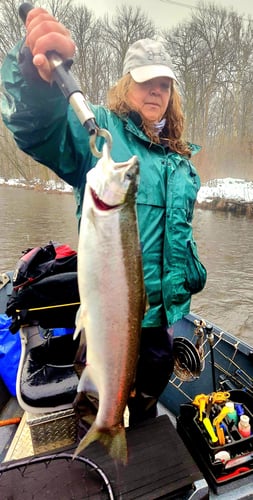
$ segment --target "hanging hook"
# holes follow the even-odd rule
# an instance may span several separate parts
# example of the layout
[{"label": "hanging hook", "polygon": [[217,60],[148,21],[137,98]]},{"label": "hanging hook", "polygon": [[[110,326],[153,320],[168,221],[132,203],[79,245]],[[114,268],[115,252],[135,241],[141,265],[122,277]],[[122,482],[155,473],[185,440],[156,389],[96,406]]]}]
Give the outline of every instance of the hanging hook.
[{"label": "hanging hook", "polygon": [[93,155],[97,157],[97,158],[101,158],[102,156],[102,149],[101,151],[97,149],[96,143],[97,137],[103,137],[107,144],[109,154],[112,148],[112,137],[109,131],[105,129],[101,128],[97,128],[95,133],[91,135],[90,136],[90,142],[89,140],[90,145],[90,149]]}]

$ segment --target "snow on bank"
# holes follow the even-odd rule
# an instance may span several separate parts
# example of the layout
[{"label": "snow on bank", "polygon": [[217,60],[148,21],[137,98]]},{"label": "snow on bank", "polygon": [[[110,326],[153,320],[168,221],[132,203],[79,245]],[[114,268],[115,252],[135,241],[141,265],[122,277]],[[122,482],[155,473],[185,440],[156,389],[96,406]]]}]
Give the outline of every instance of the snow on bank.
[{"label": "snow on bank", "polygon": [[222,179],[216,179],[210,180],[200,188],[197,199],[198,203],[208,202],[212,202],[213,199],[227,199],[236,201],[241,202],[253,202],[253,181],[247,181],[243,179],[226,178]]},{"label": "snow on bank", "polygon": [[52,191],[63,192],[67,193],[72,192],[73,188],[62,180],[56,181],[54,180],[42,181],[39,179],[34,179],[29,182],[23,179],[10,179],[6,180],[6,179],[0,177],[0,185],[4,185],[16,187],[21,187],[33,189],[38,189],[46,191]]},{"label": "snow on bank", "polygon": [[[215,199],[227,199],[232,201],[253,203],[253,181],[247,181],[243,179],[237,179],[228,177],[228,178],[210,180],[200,188],[197,200],[199,204],[211,202]],[[61,180],[57,181],[51,180],[44,182],[38,179],[35,179],[28,184],[24,179],[12,179],[6,180],[0,177],[0,185],[4,185],[38,189],[48,191],[72,192],[72,187],[63,181]]]}]

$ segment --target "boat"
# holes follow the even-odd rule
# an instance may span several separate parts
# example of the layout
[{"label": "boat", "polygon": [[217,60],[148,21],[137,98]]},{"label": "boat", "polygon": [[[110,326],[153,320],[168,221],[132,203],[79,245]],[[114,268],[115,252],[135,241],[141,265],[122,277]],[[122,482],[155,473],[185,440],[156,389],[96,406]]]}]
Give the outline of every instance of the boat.
[{"label": "boat", "polygon": [[[194,313],[191,313],[174,325],[175,370],[160,399],[162,406],[175,416],[177,431],[181,437],[202,471],[209,485],[210,490],[209,497],[227,499],[232,495],[232,499],[253,498],[253,490],[251,473],[253,438],[251,432],[246,439],[239,434],[237,425],[231,426],[225,416],[224,421],[227,434],[220,445],[217,427],[205,428],[205,417],[214,411],[212,418],[212,423],[216,422],[214,416],[218,416],[225,404],[226,397],[240,408],[244,408],[252,424],[253,408],[253,350],[251,346],[230,333],[207,321]],[[201,420],[201,399],[203,404],[203,415]],[[208,412],[208,402],[210,406]],[[236,419],[232,423],[236,424]]]},{"label": "boat", "polygon": [[[194,500],[207,498],[224,500],[253,498],[252,474],[253,470],[253,435],[241,436],[234,420],[229,420],[228,413],[223,416],[223,435],[218,437],[218,426],[207,426],[212,414],[218,418],[224,409],[227,401],[231,402],[249,417],[249,423],[253,428],[253,347],[192,312],[174,325],[174,341],[175,363],[174,373],[160,398],[157,418],[127,430],[131,456],[130,462],[123,471],[115,473],[115,467],[99,444],[94,442],[76,461],[72,461],[76,440],[76,422],[71,403],[78,379],[72,365],[61,359],[61,380],[66,376],[67,398],[60,400],[51,395],[47,400],[43,392],[46,386],[39,391],[41,399],[34,401],[29,394],[32,384],[27,386],[28,396],[19,389],[24,370],[24,359],[30,348],[41,349],[41,325],[35,324],[22,326],[18,334],[21,339],[21,359],[16,382],[17,394],[12,396],[0,377],[0,420],[8,425],[0,425],[0,498],[25,499],[34,494],[38,500],[55,498],[136,499],[171,499]],[[4,315],[8,298],[12,291],[12,273],[2,273],[0,280],[0,314]],[[54,342],[69,342],[70,335],[55,337]],[[28,426],[30,435],[28,451],[25,442]],[[17,443],[21,444],[22,454],[16,457]],[[115,485],[116,477],[121,476],[121,486]],[[55,491],[58,477],[62,489]],[[91,490],[84,497],[84,488]],[[54,435],[60,432],[57,443]],[[43,345],[49,341],[43,337]],[[51,359],[48,365],[53,366]]]}]

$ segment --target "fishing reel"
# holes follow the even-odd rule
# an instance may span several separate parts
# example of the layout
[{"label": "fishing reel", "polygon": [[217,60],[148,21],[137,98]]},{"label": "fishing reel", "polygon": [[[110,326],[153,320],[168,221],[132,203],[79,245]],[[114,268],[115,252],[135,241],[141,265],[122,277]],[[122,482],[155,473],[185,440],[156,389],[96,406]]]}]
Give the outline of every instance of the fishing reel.
[{"label": "fishing reel", "polygon": [[176,337],[173,342],[174,358],[174,374],[182,381],[191,381],[200,377],[201,372],[204,370],[205,366],[204,337],[208,328],[204,320],[194,320],[195,327],[193,335],[197,337],[195,344],[190,340],[184,337]]}]

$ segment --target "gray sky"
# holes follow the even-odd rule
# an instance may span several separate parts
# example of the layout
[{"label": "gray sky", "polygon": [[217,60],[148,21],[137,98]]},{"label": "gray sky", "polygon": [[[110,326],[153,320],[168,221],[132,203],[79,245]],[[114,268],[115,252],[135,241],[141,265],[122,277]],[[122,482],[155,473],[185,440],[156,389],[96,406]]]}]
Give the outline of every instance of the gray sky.
[{"label": "gray sky", "polygon": [[[191,12],[191,8],[198,4],[198,0],[127,0],[79,0],[80,3],[83,3],[97,15],[95,16],[102,16],[106,13],[111,14],[115,11],[115,7],[124,4],[130,5],[134,7],[139,6],[150,18],[154,20],[155,24],[164,28],[170,28],[181,22],[185,21]],[[228,9],[232,9],[240,15],[247,17],[249,15],[253,16],[253,0],[207,0],[207,4],[214,3]]]}]

